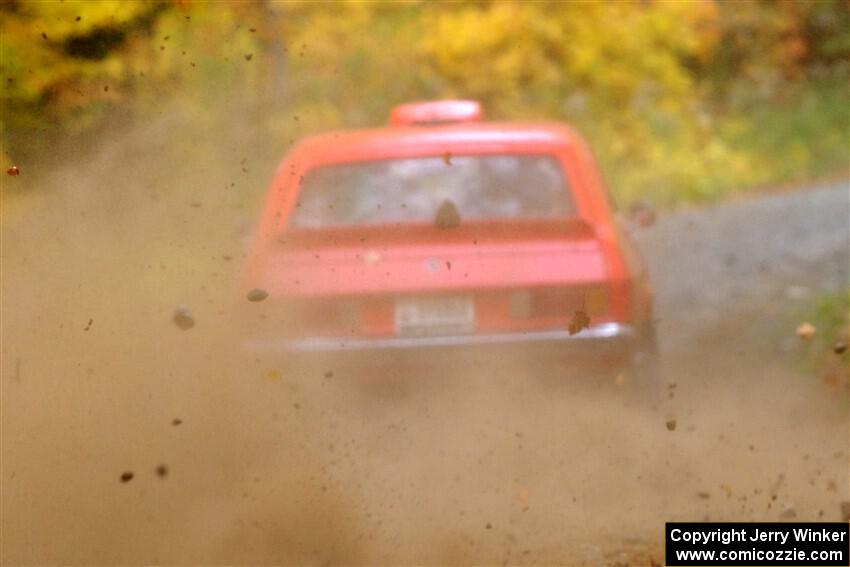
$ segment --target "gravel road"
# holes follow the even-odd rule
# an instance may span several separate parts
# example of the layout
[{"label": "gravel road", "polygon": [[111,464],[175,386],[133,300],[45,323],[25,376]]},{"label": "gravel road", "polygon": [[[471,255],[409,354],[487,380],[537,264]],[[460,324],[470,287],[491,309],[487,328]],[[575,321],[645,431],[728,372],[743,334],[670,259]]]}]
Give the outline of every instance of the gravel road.
[{"label": "gravel road", "polygon": [[[106,192],[59,198],[58,186],[91,182],[59,172],[48,181],[56,198],[34,204],[21,219],[3,223],[2,466],[2,563],[7,564],[276,563],[465,564],[526,563],[608,565],[658,562],[665,520],[840,520],[840,503],[849,500],[847,389],[824,384],[803,361],[794,329],[815,295],[848,286],[848,186],[844,184],[762,196],[662,215],[654,227],[634,230],[655,282],[660,335],[669,398],[658,412],[609,390],[602,393],[538,383],[534,360],[519,368],[464,369],[455,376],[414,378],[415,386],[352,398],[344,373],[332,367],[306,381],[294,381],[266,362],[237,363],[226,356],[226,299],[240,254],[225,226],[233,226],[231,203],[197,187],[167,199],[142,191],[119,199]],[[181,331],[170,320],[175,305],[187,302],[197,325]]]},{"label": "gravel road", "polygon": [[684,210],[663,217],[651,228],[635,230],[635,237],[649,265],[657,297],[657,310],[664,347],[673,350],[687,344],[706,327],[743,312],[774,305],[783,311],[789,301],[799,300],[822,293],[835,292],[848,285],[848,227],[850,223],[850,201],[846,182],[799,191],[738,200],[712,207]]}]

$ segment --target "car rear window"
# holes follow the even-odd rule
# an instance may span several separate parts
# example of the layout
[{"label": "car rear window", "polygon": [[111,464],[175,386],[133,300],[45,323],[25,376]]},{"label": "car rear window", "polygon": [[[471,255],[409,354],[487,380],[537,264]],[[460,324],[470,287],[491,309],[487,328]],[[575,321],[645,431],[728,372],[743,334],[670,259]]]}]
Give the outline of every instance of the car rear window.
[{"label": "car rear window", "polygon": [[296,228],[317,228],[339,226],[433,222],[439,208],[448,200],[456,207],[461,220],[553,218],[568,217],[574,215],[574,206],[568,186],[559,163],[554,157],[546,155],[486,155],[454,156],[441,156],[358,162],[319,167],[307,173],[302,183],[299,197],[289,225]]}]

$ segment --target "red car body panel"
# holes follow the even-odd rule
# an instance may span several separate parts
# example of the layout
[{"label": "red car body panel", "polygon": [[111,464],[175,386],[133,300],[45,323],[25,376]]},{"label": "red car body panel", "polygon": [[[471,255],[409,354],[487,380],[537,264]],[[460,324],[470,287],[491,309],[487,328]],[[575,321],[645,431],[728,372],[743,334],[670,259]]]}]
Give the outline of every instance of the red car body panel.
[{"label": "red car body panel", "polygon": [[[298,145],[280,165],[271,184],[244,275],[243,291],[259,287],[269,292],[269,303],[298,314],[299,328],[283,325],[271,332],[282,336],[363,338],[396,336],[393,309],[398,298],[457,295],[474,298],[475,334],[565,329],[577,309],[591,314],[591,326],[615,321],[634,328],[647,322],[651,297],[640,263],[615,224],[606,189],[588,147],[574,130],[561,124],[513,122],[465,122],[448,124],[391,127],[324,134],[310,138]],[[400,158],[442,156],[449,167],[456,156],[491,154],[554,156],[563,171],[575,205],[575,218],[559,220],[475,221],[447,231],[426,224],[287,230],[287,224],[297,202],[301,182],[310,170],[325,165]],[[396,122],[407,116],[431,116],[414,108],[395,113]],[[590,293],[602,305],[587,306]]]}]

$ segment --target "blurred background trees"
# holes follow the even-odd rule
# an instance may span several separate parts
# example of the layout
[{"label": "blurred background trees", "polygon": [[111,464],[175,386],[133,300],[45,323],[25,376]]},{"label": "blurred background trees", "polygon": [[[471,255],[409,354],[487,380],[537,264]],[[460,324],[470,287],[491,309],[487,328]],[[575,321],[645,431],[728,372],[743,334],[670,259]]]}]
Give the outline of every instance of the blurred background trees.
[{"label": "blurred background trees", "polygon": [[201,130],[212,121],[235,118],[277,158],[290,141],[316,131],[385,123],[389,108],[402,101],[441,97],[468,97],[483,100],[489,118],[566,120],[585,132],[602,163],[616,199],[623,205],[639,198],[662,204],[711,199],[753,186],[802,181],[847,170],[850,129],[850,3],[846,0],[793,1],[577,2],[469,1],[461,2],[322,2],[78,1],[50,2],[7,1],[0,5],[0,102],[2,110],[3,167],[36,159],[56,140],[94,140],[120,117],[143,121],[171,104]]}]

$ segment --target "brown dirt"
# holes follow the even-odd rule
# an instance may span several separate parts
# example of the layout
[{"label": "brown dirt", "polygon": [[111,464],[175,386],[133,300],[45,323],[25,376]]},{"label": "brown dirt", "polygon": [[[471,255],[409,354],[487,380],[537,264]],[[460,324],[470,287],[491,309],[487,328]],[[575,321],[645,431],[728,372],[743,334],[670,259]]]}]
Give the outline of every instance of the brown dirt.
[{"label": "brown dirt", "polygon": [[[241,361],[227,321],[231,303],[262,309],[235,294],[245,224],[251,222],[269,170],[257,164],[255,178],[237,178],[251,192],[236,197],[229,186],[242,155],[197,173],[178,151],[134,160],[133,151],[159,135],[156,123],[108,155],[95,154],[39,177],[36,190],[2,219],[2,513],[0,558],[4,564],[281,563],[460,564],[531,563],[595,565],[659,560],[665,520],[775,520],[790,507],[800,520],[838,520],[848,493],[848,408],[845,389],[828,387],[807,374],[784,338],[793,335],[793,310],[783,298],[760,292],[761,300],[725,303],[720,317],[701,314],[718,310],[714,295],[684,288],[694,280],[678,272],[667,248],[663,259],[649,258],[661,280],[659,301],[666,380],[674,396],[655,412],[613,389],[603,392],[557,387],[539,377],[552,372],[529,360],[519,369],[483,368],[438,378],[422,372],[402,387],[363,392],[349,386],[344,369],[298,376],[282,374],[274,361]],[[678,212],[640,239],[649,256],[655,244],[716,226],[717,212],[687,211],[701,226],[676,229]],[[189,308],[197,325],[184,331],[171,322],[175,308],[183,303]],[[730,275],[749,290],[752,278],[778,279],[776,273]]]}]

